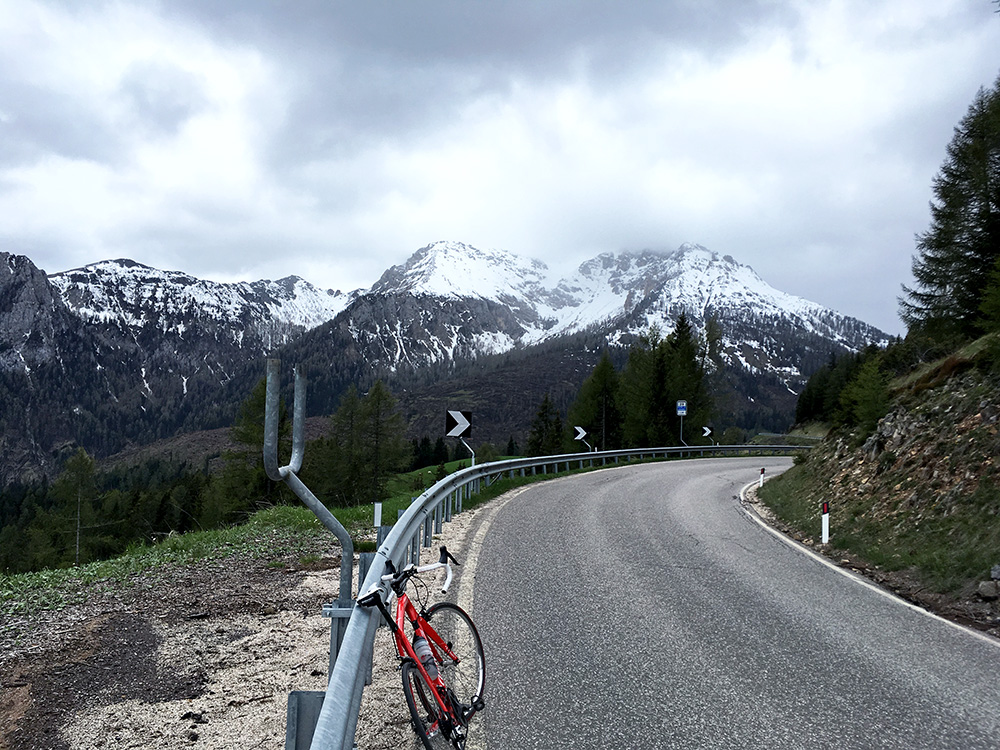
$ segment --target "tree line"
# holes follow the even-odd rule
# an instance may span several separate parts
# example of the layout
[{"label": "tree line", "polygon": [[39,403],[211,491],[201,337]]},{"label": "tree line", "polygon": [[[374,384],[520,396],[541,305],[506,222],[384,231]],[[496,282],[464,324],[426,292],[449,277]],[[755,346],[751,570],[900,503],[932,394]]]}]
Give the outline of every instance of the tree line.
[{"label": "tree line", "polygon": [[[645,332],[629,350],[626,363],[619,373],[607,351],[584,382],[566,414],[566,420],[549,395],[545,395],[532,422],[526,445],[527,455],[546,455],[580,450],[580,444],[575,442],[575,427],[580,425],[587,433],[586,439],[596,450],[610,450],[622,448],[697,444],[701,427],[711,421],[715,408],[707,373],[718,354],[713,350],[719,334],[709,325],[703,340],[692,327],[686,315],[681,313],[671,334],[663,337],[656,327]],[[683,421],[677,413],[676,403],[682,400],[687,402],[687,414]]]},{"label": "tree line", "polygon": [[[232,447],[221,455],[221,469],[213,471],[206,465],[194,468],[184,463],[154,457],[136,465],[99,471],[96,460],[82,447],[69,457],[55,481],[9,485],[0,494],[0,572],[12,573],[86,563],[120,554],[132,545],[154,542],[170,534],[216,528],[241,521],[257,510],[276,504],[299,502],[285,486],[267,478],[262,459],[266,389],[262,379],[241,406],[229,433]],[[388,477],[406,470],[436,464],[443,473],[445,461],[469,457],[461,446],[452,453],[440,438],[433,448],[428,437],[412,443],[405,438],[405,427],[389,389],[378,380],[364,395],[351,387],[330,419],[327,435],[309,443],[301,479],[331,507],[363,504],[388,498]],[[289,455],[290,425],[282,403],[279,431],[281,455]]]}]

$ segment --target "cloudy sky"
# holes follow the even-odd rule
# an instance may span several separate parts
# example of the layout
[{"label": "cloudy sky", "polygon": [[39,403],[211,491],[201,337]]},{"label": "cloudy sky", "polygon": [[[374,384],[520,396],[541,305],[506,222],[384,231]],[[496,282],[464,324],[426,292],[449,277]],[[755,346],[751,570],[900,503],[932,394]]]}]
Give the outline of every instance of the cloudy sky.
[{"label": "cloudy sky", "polygon": [[927,228],[931,185],[953,131],[980,87],[992,87],[1000,74],[1000,15],[995,0],[614,0],[381,1],[172,0],[140,2],[0,0],[0,251],[24,254],[50,273],[120,256],[221,281],[302,276],[319,285],[347,290],[371,285],[383,271],[432,241],[448,239],[540,259],[558,272],[606,250],[669,249],[693,241],[751,266],[772,285],[900,334],[896,298],[909,279],[915,234]]}]

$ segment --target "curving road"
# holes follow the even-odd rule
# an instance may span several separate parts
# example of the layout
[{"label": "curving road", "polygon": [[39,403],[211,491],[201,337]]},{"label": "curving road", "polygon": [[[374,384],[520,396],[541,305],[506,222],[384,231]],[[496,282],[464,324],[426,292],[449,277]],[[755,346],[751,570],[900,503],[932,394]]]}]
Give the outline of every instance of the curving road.
[{"label": "curving road", "polygon": [[767,466],[769,476],[790,466],[790,459],[698,459],[614,469],[537,484],[513,497],[494,513],[477,558],[474,612],[486,646],[488,707],[475,724],[470,748],[497,750],[580,748],[642,749],[649,748],[1000,748],[1000,644],[943,623],[860,584],[781,541],[744,514],[735,496]]}]

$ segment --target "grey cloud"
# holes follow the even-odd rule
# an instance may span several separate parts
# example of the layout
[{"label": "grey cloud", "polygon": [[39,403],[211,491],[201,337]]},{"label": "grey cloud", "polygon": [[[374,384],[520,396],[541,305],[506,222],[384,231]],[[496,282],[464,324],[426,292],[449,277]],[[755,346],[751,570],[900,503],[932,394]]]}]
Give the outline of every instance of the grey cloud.
[{"label": "grey cloud", "polygon": [[120,94],[128,101],[135,116],[135,124],[146,132],[159,135],[174,135],[185,122],[207,104],[203,79],[199,76],[172,66],[152,61],[133,64],[123,76],[120,85]]},{"label": "grey cloud", "polygon": [[101,162],[114,162],[117,153],[115,132],[102,114],[95,109],[92,103],[10,79],[0,79],[0,110],[3,114],[0,124],[0,164],[16,166],[34,162],[43,155],[54,154],[70,159],[82,159]]},{"label": "grey cloud", "polygon": [[298,3],[292,6],[254,0],[234,4],[194,2],[172,3],[165,11],[196,19],[229,43],[252,43],[281,64],[293,97],[283,133],[278,134],[272,160],[277,168],[357,150],[372,142],[435,129],[468,100],[491,94],[505,95],[520,77],[537,83],[585,74],[590,85],[613,85],[646,61],[651,49],[665,44],[676,50],[698,49],[708,56],[740,41],[749,25],[789,14],[777,4],[766,2],[686,1],[625,3],[522,0],[502,3],[436,2]]},{"label": "grey cloud", "polygon": [[530,70],[535,74],[544,74],[546,69],[562,71],[575,62],[566,58],[566,51],[594,46],[611,48],[619,58],[642,56],[642,43],[656,37],[681,46],[720,47],[740,41],[747,26],[778,18],[794,18],[782,5],[764,0],[684,0],[668,2],[649,0],[625,3],[589,0],[509,0],[500,4],[456,0],[403,3],[378,0],[361,3],[313,1],[286,5],[263,0],[248,0],[237,4],[187,0],[170,4],[165,11],[183,14],[213,28],[220,37],[279,48],[290,57],[336,55],[348,51],[368,60],[383,60],[406,66],[466,64],[473,60]]}]

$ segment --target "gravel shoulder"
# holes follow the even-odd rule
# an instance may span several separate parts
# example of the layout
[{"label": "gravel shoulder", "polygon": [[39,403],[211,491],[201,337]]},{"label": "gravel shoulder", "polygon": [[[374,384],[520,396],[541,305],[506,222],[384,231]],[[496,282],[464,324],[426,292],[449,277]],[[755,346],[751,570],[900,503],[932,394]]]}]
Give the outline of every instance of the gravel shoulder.
[{"label": "gravel shoulder", "polygon": [[[279,559],[234,557],[191,565],[166,566],[123,583],[91,584],[82,604],[39,612],[0,628],[0,750],[82,750],[92,748],[283,748],[288,694],[295,690],[324,690],[328,668],[330,621],[322,616],[322,605],[334,598],[339,578],[339,546],[318,540],[307,565],[295,558]],[[392,642],[386,629],[377,631],[373,685],[366,689],[357,739],[364,749],[415,747]],[[436,558],[438,543],[445,543],[465,563],[466,539],[498,501],[453,516],[421,562]],[[471,608],[461,597],[471,595],[472,569],[461,567],[449,598]]]}]

